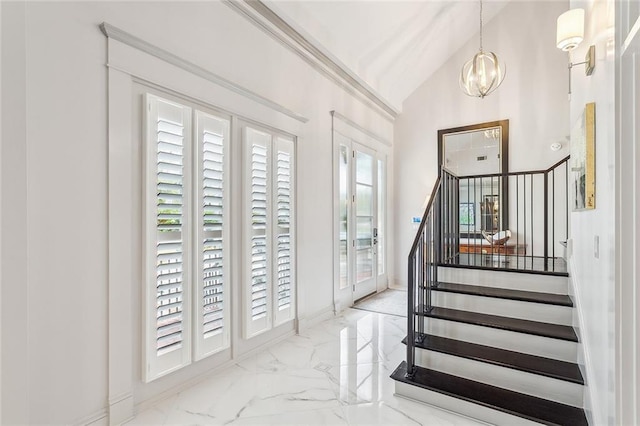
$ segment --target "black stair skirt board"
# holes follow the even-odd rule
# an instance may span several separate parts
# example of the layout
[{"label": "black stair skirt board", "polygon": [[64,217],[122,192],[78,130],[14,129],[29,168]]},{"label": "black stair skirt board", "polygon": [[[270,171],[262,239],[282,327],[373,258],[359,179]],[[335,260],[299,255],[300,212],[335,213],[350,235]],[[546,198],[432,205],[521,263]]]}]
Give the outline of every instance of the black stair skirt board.
[{"label": "black stair skirt board", "polygon": [[[427,334],[423,334],[424,339],[416,343],[416,347],[424,349],[496,365],[574,383],[584,385],[583,377],[577,364],[518,352],[451,339]],[[406,345],[406,336],[402,342]]]},{"label": "black stair skirt board", "polygon": [[575,342],[579,342],[574,329],[569,326],[546,323],[479,313],[436,307],[427,313],[422,312],[424,307],[420,306],[416,314],[422,316],[471,324],[488,327],[512,331]]},{"label": "black stair skirt board", "polygon": [[474,403],[510,414],[548,425],[579,426],[588,425],[585,415],[582,409],[532,396],[481,383],[440,372],[416,366],[416,372],[412,380],[406,378],[407,363],[403,361],[390,377],[395,380]]},{"label": "black stair skirt board", "polygon": [[573,307],[573,300],[567,295],[515,290],[453,283],[441,282],[431,289],[437,291],[488,297],[522,301],[570,307]]}]

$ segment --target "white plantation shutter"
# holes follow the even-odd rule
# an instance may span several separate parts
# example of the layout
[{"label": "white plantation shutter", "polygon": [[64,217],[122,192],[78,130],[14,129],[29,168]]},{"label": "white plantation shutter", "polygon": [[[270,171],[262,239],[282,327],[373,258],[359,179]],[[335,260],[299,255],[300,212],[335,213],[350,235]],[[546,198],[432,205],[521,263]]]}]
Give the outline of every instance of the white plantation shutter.
[{"label": "white plantation shutter", "polygon": [[190,108],[167,101],[152,95],[146,95],[146,157],[145,166],[147,193],[144,209],[146,220],[145,280],[147,293],[145,314],[147,334],[145,381],[153,379],[190,363],[190,321],[188,309],[190,299],[188,258],[190,201],[189,193],[190,185],[188,174],[190,151],[191,112]]},{"label": "white plantation shutter", "polygon": [[292,233],[293,227],[293,196],[294,192],[293,185],[294,175],[293,163],[294,146],[293,141],[278,137],[275,144],[274,156],[275,198],[276,202],[275,216],[277,220],[274,225],[275,241],[275,254],[277,266],[275,271],[274,288],[274,321],[276,325],[294,318],[295,313],[293,308],[295,298],[293,280],[293,237]]},{"label": "white plantation shutter", "polygon": [[271,295],[269,291],[271,284],[270,245],[270,219],[269,214],[271,185],[269,181],[270,171],[271,135],[246,127],[244,131],[245,139],[245,171],[246,215],[245,227],[247,236],[246,247],[248,287],[245,294],[246,304],[246,319],[245,330],[248,337],[269,329],[272,323],[271,311],[269,308],[271,304]]},{"label": "white plantation shutter", "polygon": [[294,318],[295,312],[293,239],[294,141],[273,135],[268,132],[245,126],[244,131],[245,169],[245,245],[246,267],[245,272],[247,285],[245,289],[245,337],[248,338]]},{"label": "white plantation shutter", "polygon": [[196,156],[197,172],[196,184],[198,205],[197,212],[197,235],[195,239],[195,250],[197,261],[195,272],[197,276],[194,301],[195,323],[195,358],[200,359],[213,353],[229,347],[230,341],[229,323],[230,319],[228,242],[229,238],[228,213],[228,146],[229,120],[196,111],[197,152]]}]

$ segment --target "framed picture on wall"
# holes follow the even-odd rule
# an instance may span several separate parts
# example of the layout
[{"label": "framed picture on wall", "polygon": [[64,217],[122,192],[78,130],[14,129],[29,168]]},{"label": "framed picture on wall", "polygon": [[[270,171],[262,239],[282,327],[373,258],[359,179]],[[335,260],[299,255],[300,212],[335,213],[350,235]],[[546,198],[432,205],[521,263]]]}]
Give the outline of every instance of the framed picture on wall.
[{"label": "framed picture on wall", "polygon": [[459,221],[461,226],[475,226],[475,204],[471,202],[461,202],[459,206]]},{"label": "framed picture on wall", "polygon": [[586,210],[595,208],[595,103],[589,103],[585,105],[585,110],[572,130],[571,135],[571,186],[570,191],[572,195],[574,211]]}]

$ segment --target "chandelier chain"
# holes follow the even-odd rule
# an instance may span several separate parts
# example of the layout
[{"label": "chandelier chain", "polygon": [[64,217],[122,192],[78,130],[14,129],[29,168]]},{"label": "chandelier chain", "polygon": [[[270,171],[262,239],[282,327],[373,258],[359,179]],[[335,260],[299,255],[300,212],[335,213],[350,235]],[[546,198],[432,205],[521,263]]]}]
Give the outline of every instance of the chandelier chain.
[{"label": "chandelier chain", "polygon": [[483,5],[482,0],[480,0],[480,50],[482,53],[483,49],[483,16],[482,18],[483,12]]}]

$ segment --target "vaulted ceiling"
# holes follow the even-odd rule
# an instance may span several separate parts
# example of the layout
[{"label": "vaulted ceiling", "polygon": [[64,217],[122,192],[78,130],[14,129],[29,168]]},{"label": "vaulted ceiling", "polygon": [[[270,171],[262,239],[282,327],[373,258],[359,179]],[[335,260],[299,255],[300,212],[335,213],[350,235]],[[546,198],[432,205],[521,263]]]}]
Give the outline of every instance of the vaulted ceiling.
[{"label": "vaulted ceiling", "polygon": [[[313,0],[309,1],[271,0],[263,3],[315,44],[319,44],[345,66],[368,84],[382,97],[399,110],[404,100],[415,90],[455,52],[479,33],[479,2],[467,0],[455,1],[435,1],[431,0],[413,1],[391,0],[368,1],[360,0]],[[508,3],[504,1],[485,1],[483,5],[483,18],[485,23],[495,16]]]}]

